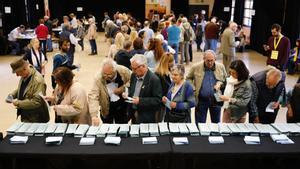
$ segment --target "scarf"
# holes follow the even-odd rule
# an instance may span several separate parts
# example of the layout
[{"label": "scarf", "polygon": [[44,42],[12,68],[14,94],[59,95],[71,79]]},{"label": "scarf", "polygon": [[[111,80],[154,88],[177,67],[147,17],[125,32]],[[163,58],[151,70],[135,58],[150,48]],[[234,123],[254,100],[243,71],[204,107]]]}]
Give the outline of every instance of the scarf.
[{"label": "scarf", "polygon": [[[231,76],[229,77],[228,77],[226,82],[227,82],[224,93],[224,95],[231,98],[233,94],[234,90],[234,86],[239,83],[237,79],[236,79]],[[223,107],[224,109],[225,107],[225,109],[229,107],[229,101],[225,101]]]}]

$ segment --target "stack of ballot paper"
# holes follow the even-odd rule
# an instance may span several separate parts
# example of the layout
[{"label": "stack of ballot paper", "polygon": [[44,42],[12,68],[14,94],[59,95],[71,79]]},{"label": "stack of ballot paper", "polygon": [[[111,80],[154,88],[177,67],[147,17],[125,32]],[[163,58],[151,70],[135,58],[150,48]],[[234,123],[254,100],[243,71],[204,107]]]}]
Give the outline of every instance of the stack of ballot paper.
[{"label": "stack of ballot paper", "polygon": [[209,124],[203,123],[198,123],[198,126],[201,136],[209,136],[211,131],[208,125]]},{"label": "stack of ballot paper", "polygon": [[6,132],[7,132],[7,135],[15,135],[17,130],[25,123],[22,122],[17,122],[15,123],[8,128]]},{"label": "stack of ballot paper", "polygon": [[44,136],[44,134],[47,128],[47,123],[39,123],[39,125],[37,129],[34,134],[36,136]]},{"label": "stack of ballot paper", "polygon": [[26,144],[28,140],[28,136],[14,136],[10,138],[10,143],[13,144]]},{"label": "stack of ballot paper", "polygon": [[217,123],[209,123],[208,125],[210,129],[210,135],[215,136],[219,136],[220,134],[219,127]]},{"label": "stack of ballot paper", "polygon": [[185,145],[189,144],[187,137],[174,137],[173,139],[173,143],[176,145]]},{"label": "stack of ballot paper", "polygon": [[39,125],[39,123],[32,123],[30,127],[25,131],[25,135],[28,136],[33,136],[34,135],[36,130],[38,129]]},{"label": "stack of ballot paper", "polygon": [[285,124],[289,130],[289,135],[297,136],[300,135],[300,126],[295,123],[287,123]]},{"label": "stack of ballot paper", "polygon": [[65,133],[67,129],[67,123],[57,123],[57,125],[56,123],[57,127],[53,134],[56,136],[64,136]]},{"label": "stack of ballot paper", "polygon": [[129,124],[120,124],[119,133],[118,131],[118,136],[125,138],[123,137],[128,137],[129,131]]},{"label": "stack of ballot paper", "polygon": [[223,136],[229,136],[231,134],[231,130],[229,129],[227,124],[225,123],[218,123],[220,134]]},{"label": "stack of ballot paper", "polygon": [[99,129],[100,129],[100,126],[90,126],[86,134],[86,137],[96,137],[96,134]]},{"label": "stack of ballot paper", "polygon": [[142,138],[142,144],[157,144],[158,142],[156,137],[146,137]]},{"label": "stack of ballot paper", "polygon": [[180,131],[179,128],[178,123],[169,123],[169,130],[171,135],[179,135]]},{"label": "stack of ballot paper", "polygon": [[253,123],[243,123],[247,128],[249,132],[250,135],[254,136],[258,136],[259,134],[259,132],[257,128],[255,127]]},{"label": "stack of ballot paper", "polygon": [[88,131],[89,127],[89,125],[85,124],[80,124],[76,130],[75,133],[74,137],[84,137],[86,132]]},{"label": "stack of ballot paper", "polygon": [[130,134],[129,132],[130,136],[131,137],[139,137],[139,135],[140,125],[136,124],[134,124],[130,126]]},{"label": "stack of ballot paper", "polygon": [[210,144],[223,144],[224,142],[224,140],[222,136],[209,136],[208,139]]},{"label": "stack of ballot paper", "polygon": [[235,125],[239,128],[240,132],[240,135],[245,136],[245,135],[249,135],[250,133],[249,129],[246,127],[244,123],[236,123]]},{"label": "stack of ballot paper", "polygon": [[278,135],[275,134],[271,135],[272,140],[277,143],[282,144],[294,144],[294,142],[289,138],[285,135],[284,134],[280,134]]},{"label": "stack of ballot paper", "polygon": [[149,124],[141,123],[140,126],[140,136],[142,137],[146,137],[150,135],[149,130]]},{"label": "stack of ballot paper", "polygon": [[95,141],[95,137],[82,137],[80,140],[79,146],[80,145],[94,145]]},{"label": "stack of ballot paper", "polygon": [[105,137],[109,129],[109,124],[103,124],[99,127],[101,128],[97,131],[96,136],[99,137]]},{"label": "stack of ballot paper", "polygon": [[65,134],[67,136],[74,136],[77,128],[78,126],[78,124],[68,124],[68,126],[67,130]]},{"label": "stack of ballot paper", "polygon": [[50,136],[53,135],[54,131],[55,131],[57,126],[55,125],[57,124],[48,123],[47,128],[44,133],[46,136]]},{"label": "stack of ballot paper", "polygon": [[270,125],[269,124],[265,124],[255,123],[254,125],[257,129],[259,131],[260,135],[268,135],[279,134],[279,132]]},{"label": "stack of ballot paper", "polygon": [[119,124],[109,124],[109,129],[107,133],[107,136],[117,136],[118,130],[120,126]]},{"label": "stack of ballot paper", "polygon": [[178,123],[178,127],[179,129],[180,135],[189,135],[190,134],[188,129],[185,123]]},{"label": "stack of ballot paper", "polygon": [[161,122],[163,123],[158,123],[160,135],[169,135],[170,132],[169,131],[168,124],[166,123]]},{"label": "stack of ballot paper", "polygon": [[228,123],[227,125],[228,127],[231,131],[231,135],[240,135],[241,130],[237,127],[235,123]]},{"label": "stack of ballot paper", "polygon": [[259,136],[245,136],[244,138],[244,142],[247,144],[260,144],[260,140]]},{"label": "stack of ballot paper", "polygon": [[24,123],[16,132],[17,135],[25,135],[26,130],[28,130],[32,124],[33,123]]},{"label": "stack of ballot paper", "polygon": [[191,136],[199,136],[200,134],[200,133],[195,123],[186,123],[186,125],[189,131]]},{"label": "stack of ballot paper", "polygon": [[61,136],[50,136],[46,138],[45,143],[48,145],[60,145],[62,143],[63,139],[63,137]]},{"label": "stack of ballot paper", "polygon": [[272,123],[271,126],[273,127],[282,134],[284,134],[288,135],[289,134],[289,130],[285,124],[283,123]]},{"label": "stack of ballot paper", "polygon": [[150,123],[149,126],[149,130],[150,136],[156,137],[154,136],[159,136],[158,124],[156,123]]},{"label": "stack of ballot paper", "polygon": [[104,139],[104,143],[107,144],[116,145],[120,145],[121,141],[121,138],[119,137],[112,136],[108,136]]}]

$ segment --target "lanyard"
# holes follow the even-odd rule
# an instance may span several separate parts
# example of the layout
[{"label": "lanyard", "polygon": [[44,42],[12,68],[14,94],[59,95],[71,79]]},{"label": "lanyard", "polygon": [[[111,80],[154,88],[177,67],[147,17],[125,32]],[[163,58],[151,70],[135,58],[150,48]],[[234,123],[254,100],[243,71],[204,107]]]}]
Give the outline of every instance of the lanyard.
[{"label": "lanyard", "polygon": [[296,47],[295,51],[295,55],[293,59],[294,62],[296,62],[298,57],[299,51],[298,49],[300,48]]},{"label": "lanyard", "polygon": [[274,38],[274,50],[276,50],[283,36],[280,36],[278,41],[277,42],[276,44],[276,38]]}]

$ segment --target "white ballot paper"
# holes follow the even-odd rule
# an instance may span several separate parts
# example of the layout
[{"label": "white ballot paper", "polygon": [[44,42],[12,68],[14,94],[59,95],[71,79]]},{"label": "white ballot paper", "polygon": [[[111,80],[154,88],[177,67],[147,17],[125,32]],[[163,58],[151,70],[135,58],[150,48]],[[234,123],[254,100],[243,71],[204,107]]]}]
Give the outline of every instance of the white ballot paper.
[{"label": "white ballot paper", "polygon": [[267,106],[265,110],[267,112],[275,113],[274,112],[273,106],[274,102],[270,102]]},{"label": "white ballot paper", "polygon": [[158,123],[160,134],[161,135],[168,135],[169,133],[168,124],[163,122],[162,123]]},{"label": "white ballot paper", "polygon": [[149,123],[149,130],[150,136],[156,137],[154,136],[159,136],[158,124],[156,123]]},{"label": "white ballot paper", "polygon": [[14,135],[19,128],[25,123],[22,122],[17,122],[15,123],[9,127],[6,131],[7,131],[7,135]]},{"label": "white ballot paper", "polygon": [[25,135],[26,130],[29,129],[32,124],[33,123],[24,123],[16,132],[17,135]]},{"label": "white ballot paper", "polygon": [[189,131],[192,137],[193,136],[199,136],[200,134],[200,133],[196,125],[196,123],[186,123],[186,127],[187,126]]},{"label": "white ballot paper", "polygon": [[108,136],[104,139],[104,143],[107,144],[116,145],[120,145],[121,141],[121,137],[109,136]]},{"label": "white ballot paper", "polygon": [[99,127],[101,128],[96,132],[96,136],[99,137],[105,137],[109,129],[109,124],[103,124]]},{"label": "white ballot paper", "polygon": [[273,134],[275,135],[271,135],[272,140],[277,143],[282,144],[294,144],[294,142],[285,135],[283,134],[277,135]]},{"label": "white ballot paper", "polygon": [[58,126],[54,123],[48,123],[47,128],[48,129],[46,129],[44,134],[47,135],[53,135],[54,132],[57,127]]},{"label": "white ballot paper", "polygon": [[210,144],[223,144],[224,142],[224,140],[222,136],[209,136],[208,139]]},{"label": "white ballot paper", "polygon": [[26,144],[28,140],[28,136],[14,136],[10,138],[10,143],[13,144]]},{"label": "white ballot paper", "polygon": [[171,134],[174,135],[181,133],[180,132],[179,128],[178,123],[169,123],[169,129]]},{"label": "white ballot paper", "polygon": [[25,135],[28,136],[33,136],[35,132],[38,128],[40,123],[32,123],[32,125],[25,131]]},{"label": "white ballot paper", "polygon": [[63,137],[61,136],[50,136],[46,138],[46,144],[49,145],[60,145],[62,143],[63,139]]},{"label": "white ballot paper", "polygon": [[173,139],[173,143],[176,145],[185,145],[189,144],[188,139],[187,137],[174,137]]},{"label": "white ballot paper", "polygon": [[114,90],[114,89],[118,88],[118,84],[113,82],[106,84],[106,87],[108,91],[109,97],[110,95],[110,100],[111,102],[115,102],[119,100],[121,98],[113,92]]},{"label": "white ballot paper", "polygon": [[120,124],[120,127],[118,132],[118,136],[123,137],[128,137],[129,131],[130,130],[129,127],[130,129],[129,124]]},{"label": "white ballot paper", "polygon": [[260,137],[258,136],[245,136],[244,138],[244,142],[247,144],[260,144]]},{"label": "white ballot paper", "polygon": [[142,144],[157,144],[158,142],[156,137],[146,137],[142,138]]},{"label": "white ballot paper", "polygon": [[57,127],[53,134],[56,136],[64,136],[65,133],[67,129],[68,124],[66,123],[56,123],[57,125]]},{"label": "white ballot paper", "polygon": [[44,136],[44,134],[47,128],[47,123],[39,123],[39,127],[37,129],[34,134],[36,136]]},{"label": "white ballot paper", "polygon": [[131,137],[139,137],[139,135],[140,125],[138,124],[134,124],[130,126],[130,134],[129,132],[130,136]]},{"label": "white ballot paper", "polygon": [[100,126],[90,126],[90,127],[86,134],[86,137],[96,137],[96,134],[97,132],[100,128]]},{"label": "white ballot paper", "polygon": [[209,124],[203,123],[198,123],[198,127],[200,131],[200,134],[203,136],[209,136],[211,131],[208,125]]},{"label": "white ballot paper", "polygon": [[178,123],[178,127],[181,135],[189,135],[190,134],[188,129],[185,123]]},{"label": "white ballot paper", "polygon": [[141,123],[140,126],[140,136],[145,137],[149,136],[150,135],[149,130],[149,124],[147,123]]},{"label": "white ballot paper", "polygon": [[78,128],[76,129],[74,137],[84,137],[85,133],[88,131],[89,127],[89,125],[85,124],[80,124]]},{"label": "white ballot paper", "polygon": [[74,136],[75,133],[78,126],[78,124],[68,124],[68,126],[67,130],[65,134],[68,136]]},{"label": "white ballot paper", "polygon": [[109,124],[109,129],[107,133],[107,136],[116,136],[118,132],[118,130],[120,126],[120,124]]},{"label": "white ballot paper", "polygon": [[94,145],[95,141],[95,137],[82,137],[80,140],[79,146],[80,145]]}]

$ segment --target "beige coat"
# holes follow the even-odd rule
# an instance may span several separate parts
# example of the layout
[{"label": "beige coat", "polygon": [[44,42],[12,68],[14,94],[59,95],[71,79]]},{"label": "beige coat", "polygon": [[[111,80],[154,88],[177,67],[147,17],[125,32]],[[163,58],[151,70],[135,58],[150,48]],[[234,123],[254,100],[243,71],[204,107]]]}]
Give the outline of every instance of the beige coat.
[{"label": "beige coat", "polygon": [[226,28],[223,33],[222,35],[221,42],[220,50],[221,52],[222,53],[229,56],[235,57],[236,53],[236,49],[235,36],[234,32],[229,28]]},{"label": "beige coat", "polygon": [[[83,86],[78,82],[74,82],[68,91],[64,96],[64,98],[60,104],[59,105],[55,105],[55,110],[56,108],[57,115],[62,116],[62,121],[68,123],[87,124],[91,124],[91,117],[89,113],[88,103],[87,94]],[[55,89],[54,93],[54,97],[58,95],[58,91],[60,90],[59,86]],[[57,101],[57,97],[55,98]]]},{"label": "beige coat", "polygon": [[[198,101],[199,90],[200,90],[202,86],[202,82],[205,74],[204,67],[204,61],[201,62],[192,66],[186,78],[186,79],[190,81],[194,88],[196,98],[197,103]],[[214,74],[217,81],[217,83],[219,83],[222,85],[226,80],[227,74],[224,65],[220,63],[215,62],[215,69]]]},{"label": "beige coat", "polygon": [[[91,116],[92,117],[97,117],[97,115],[100,109],[101,114],[105,116],[109,114],[109,104],[110,102],[107,88],[106,87],[106,80],[103,78],[101,73],[98,73],[95,78],[93,84],[93,86],[88,95],[89,104],[89,108]],[[130,83],[130,81],[131,71],[127,68],[123,66],[119,65],[117,65],[117,73],[118,71],[124,83],[124,87],[128,87]],[[102,69],[103,68],[99,69],[102,70]]]},{"label": "beige coat", "polygon": [[86,36],[88,40],[96,39],[96,32],[97,28],[95,24],[91,24],[88,29],[87,35]]}]

